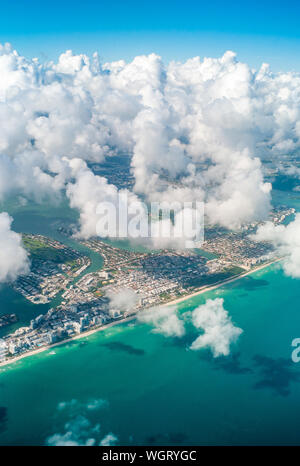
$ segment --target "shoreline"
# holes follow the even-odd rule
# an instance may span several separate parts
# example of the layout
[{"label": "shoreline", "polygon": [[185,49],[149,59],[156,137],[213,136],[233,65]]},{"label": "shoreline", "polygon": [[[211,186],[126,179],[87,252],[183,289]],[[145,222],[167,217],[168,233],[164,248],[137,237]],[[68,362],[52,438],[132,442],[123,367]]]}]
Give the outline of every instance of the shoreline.
[{"label": "shoreline", "polygon": [[[0,368],[12,364],[27,357],[33,356],[51,349],[55,347],[63,345],[78,339],[87,337],[97,332],[106,330],[108,328],[124,323],[129,322],[136,319],[136,312],[134,314],[96,328],[88,330],[79,334],[69,338],[38,349],[33,350],[0,363]],[[212,291],[224,285],[231,283],[260,270],[264,269],[277,262],[282,260],[282,258],[277,258],[277,259],[245,272],[231,278],[228,278],[212,285],[205,286],[197,291],[166,303],[161,304],[161,306],[168,306],[180,303],[207,292]]]},{"label": "shoreline", "polygon": [[132,315],[104,325],[103,326],[94,328],[71,337],[49,345],[27,352],[21,355],[0,363],[0,368],[10,364],[12,364],[22,359],[41,353],[45,351],[50,350],[55,347],[63,345],[75,340],[82,338],[87,337],[97,332],[105,330],[110,327],[112,327],[116,325],[134,320],[136,318],[136,314]]},{"label": "shoreline", "polygon": [[205,286],[197,291],[169,302],[163,304],[162,306],[167,306],[177,304],[209,291],[211,291],[229,283],[236,281],[246,276],[263,269],[277,262],[282,260],[282,258],[277,258],[272,261],[245,272],[231,278],[228,278],[214,284]]}]

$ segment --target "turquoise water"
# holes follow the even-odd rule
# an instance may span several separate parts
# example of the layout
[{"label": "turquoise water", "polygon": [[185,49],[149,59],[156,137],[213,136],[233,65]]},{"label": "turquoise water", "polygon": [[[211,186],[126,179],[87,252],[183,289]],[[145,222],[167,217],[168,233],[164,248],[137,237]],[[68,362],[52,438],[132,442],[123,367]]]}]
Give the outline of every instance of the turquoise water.
[{"label": "turquoise water", "polygon": [[[84,246],[60,233],[57,228],[62,225],[67,227],[75,223],[79,216],[63,202],[61,206],[49,206],[46,204],[32,204],[25,206],[20,206],[17,202],[12,202],[1,206],[0,210],[8,211],[13,218],[13,228],[15,232],[40,234],[48,236],[62,242],[67,245],[88,256],[91,260],[91,265],[73,281],[78,281],[83,275],[92,272],[101,268],[103,261],[101,256]],[[33,304],[17,293],[9,286],[1,284],[0,287],[0,314],[17,312],[19,320],[16,324],[0,329],[0,337],[17,329],[18,327],[28,325],[30,320],[42,313],[44,313],[53,306],[58,305],[60,301],[60,295],[50,303],[39,305]]]},{"label": "turquoise water", "polygon": [[148,326],[140,324],[120,325],[67,345],[45,352],[2,369],[0,373],[0,406],[7,408],[3,417],[0,444],[45,444],[47,438],[57,432],[64,432],[64,425],[68,419],[66,412],[57,410],[59,402],[75,399],[83,406],[91,399],[104,399],[109,403],[105,409],[89,412],[88,417],[92,423],[101,423],[101,432],[114,432],[120,444],[247,444],[299,444],[300,365],[291,362],[291,340],[300,335],[299,282],[286,277],[276,265],[179,305],[182,313],[189,311],[209,297],[223,297],[234,322],[244,330],[229,357],[213,359],[207,350],[193,352],[187,349],[196,335],[191,330],[182,341],[152,333]]},{"label": "turquoise water", "polygon": [[[152,332],[149,326],[135,323],[123,324],[17,362],[0,370],[0,445],[42,445],[55,433],[65,434],[65,424],[81,414],[91,422],[90,435],[96,438],[96,444],[108,431],[117,436],[119,444],[176,445],[198,444],[196,445],[300,444],[300,365],[291,361],[291,341],[300,335],[299,282],[285,276],[277,264],[244,278],[180,304],[180,312],[184,314],[210,298],[221,297],[225,300],[224,304],[235,324],[244,330],[228,356],[214,359],[208,350],[194,351],[187,349],[196,336],[195,330],[188,327],[187,335],[183,339],[168,338]],[[15,217],[14,228],[18,231],[30,231],[46,234],[61,239],[56,231],[58,215],[56,208],[45,210],[43,206],[24,212],[11,206],[9,210]],[[24,322],[41,311],[4,286],[0,292],[0,312],[15,310]],[[300,208],[300,199],[293,194],[276,192],[277,201]],[[106,400],[107,404],[102,409],[88,410],[88,402],[98,399]],[[76,220],[73,212],[64,207],[60,218],[71,223]],[[59,403],[75,400],[75,408],[58,410]],[[100,433],[91,430],[96,424],[100,424]],[[99,263],[93,262],[92,267],[98,267]]]}]

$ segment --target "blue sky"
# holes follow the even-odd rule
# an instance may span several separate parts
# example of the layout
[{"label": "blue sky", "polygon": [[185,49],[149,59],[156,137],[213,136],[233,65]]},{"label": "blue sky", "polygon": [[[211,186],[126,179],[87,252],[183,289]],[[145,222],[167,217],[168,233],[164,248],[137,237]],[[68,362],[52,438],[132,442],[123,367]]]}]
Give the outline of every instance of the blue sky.
[{"label": "blue sky", "polygon": [[0,19],[0,42],[11,42],[19,52],[28,56],[37,56],[43,59],[56,59],[60,52],[70,48],[75,52],[91,53],[97,50],[103,60],[132,59],[136,54],[155,52],[159,54],[167,61],[172,59],[183,60],[194,55],[207,56],[218,56],[228,49],[236,51],[240,60],[246,61],[251,65],[257,67],[263,62],[268,62],[274,70],[284,70],[291,69],[300,71],[300,29],[299,25],[300,11],[300,0],[263,0],[259,1],[239,0],[197,0],[154,0],[150,1],[136,0],[59,0],[45,1],[29,0],[15,0],[11,2],[2,2]]}]

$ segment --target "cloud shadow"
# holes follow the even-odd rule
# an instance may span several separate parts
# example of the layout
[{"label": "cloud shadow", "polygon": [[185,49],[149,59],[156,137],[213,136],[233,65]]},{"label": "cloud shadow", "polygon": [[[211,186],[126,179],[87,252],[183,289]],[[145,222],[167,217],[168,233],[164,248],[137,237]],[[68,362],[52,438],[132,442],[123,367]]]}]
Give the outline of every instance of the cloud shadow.
[{"label": "cloud shadow", "polygon": [[253,358],[256,366],[259,371],[260,379],[254,386],[255,389],[270,389],[281,396],[288,396],[291,388],[291,383],[300,382],[300,373],[297,369],[295,364],[291,360],[283,358],[274,359],[272,358],[260,355],[255,355]]}]

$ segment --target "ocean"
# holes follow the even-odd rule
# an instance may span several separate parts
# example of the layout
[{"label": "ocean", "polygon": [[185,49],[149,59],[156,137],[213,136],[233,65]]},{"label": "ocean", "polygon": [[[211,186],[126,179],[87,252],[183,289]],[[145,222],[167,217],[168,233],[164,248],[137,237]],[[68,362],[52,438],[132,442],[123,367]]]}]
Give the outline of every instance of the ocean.
[{"label": "ocean", "polygon": [[[224,306],[234,322],[243,332],[227,357],[213,358],[209,350],[192,351],[188,348],[197,335],[195,328],[187,326],[187,334],[182,338],[168,338],[153,332],[149,325],[133,322],[119,325],[41,353],[0,369],[0,445],[43,445],[72,439],[84,444],[88,439],[98,444],[111,432],[117,444],[126,445],[298,445],[300,424],[300,365],[291,361],[292,340],[300,336],[299,281],[285,276],[278,263],[265,269],[179,304],[180,313],[184,315],[210,298],[224,297]],[[24,226],[15,210],[15,225],[20,229]],[[0,293],[0,303],[5,302],[7,288],[3,287]],[[15,297],[16,312],[22,308],[21,298]],[[287,199],[298,207],[300,199],[291,197]],[[48,210],[49,226],[52,218]],[[1,304],[1,313],[5,311]]]}]

